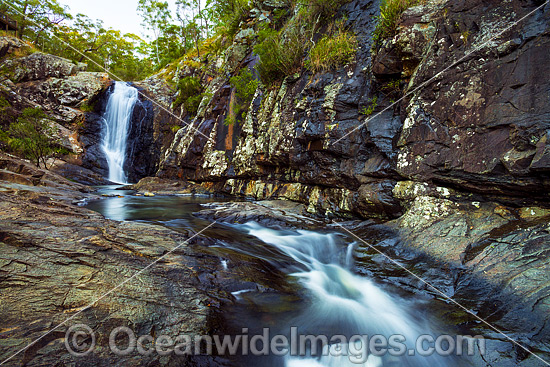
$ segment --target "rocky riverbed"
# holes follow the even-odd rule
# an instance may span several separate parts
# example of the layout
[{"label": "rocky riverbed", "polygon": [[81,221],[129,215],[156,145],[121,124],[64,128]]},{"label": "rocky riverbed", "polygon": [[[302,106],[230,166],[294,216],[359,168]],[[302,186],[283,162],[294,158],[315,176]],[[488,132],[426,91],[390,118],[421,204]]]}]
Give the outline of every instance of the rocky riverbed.
[{"label": "rocky riverbed", "polygon": [[[109,332],[117,326],[129,326],[139,335],[161,333],[196,335],[208,333],[213,312],[228,294],[204,280],[204,275],[214,274],[220,265],[217,258],[192,250],[192,245],[201,242],[201,236],[186,242],[194,233],[176,232],[160,226],[141,223],[112,221],[80,205],[86,200],[97,200],[90,187],[72,183],[57,175],[39,170],[26,163],[3,156],[3,162],[10,161],[12,170],[17,165],[18,173],[3,169],[0,184],[0,312],[3,321],[0,332],[1,360],[6,359],[73,315],[76,316],[12,359],[7,365],[19,366],[72,365],[76,362],[82,366],[111,365],[142,365],[152,363],[166,365],[189,365],[189,357],[166,357],[160,361],[158,355],[147,357],[117,357],[106,349]],[[65,331],[69,326],[80,323],[88,325],[99,335],[98,347],[92,356],[77,359],[69,354],[64,344]],[[177,246],[181,246],[152,267],[107,296],[94,303],[99,298]]]},{"label": "rocky riverbed", "polygon": [[[165,365],[222,365],[228,362],[219,357],[115,356],[108,350],[106,336],[115,327],[128,326],[141,335],[155,335],[159,333],[195,335],[225,332],[223,310],[235,301],[230,291],[253,288],[293,293],[280,280],[281,275],[275,268],[265,274],[265,267],[249,256],[209,248],[219,239],[224,240],[223,231],[215,230],[186,242],[193,235],[192,231],[133,221],[113,222],[81,205],[99,198],[90,187],[68,181],[54,173],[46,172],[16,158],[3,155],[0,187],[1,207],[0,269],[2,287],[0,312],[4,319],[0,340],[3,360],[70,317],[76,316],[15,357],[7,365],[80,364],[142,365],[146,363]],[[286,201],[206,203],[196,217],[230,224],[254,221],[272,228],[320,228],[338,232],[344,226],[366,242],[356,241],[356,272],[426,298],[442,298],[433,289],[375,253],[367,244],[375,246],[459,302],[543,356],[548,350],[548,281],[546,276],[548,269],[548,213],[540,208],[515,210],[501,206],[475,203],[461,204],[446,198],[418,195],[402,218],[388,222],[332,220],[309,215],[306,205]],[[454,324],[480,331],[491,338],[485,360],[474,361],[474,365],[525,366],[537,365],[536,360],[452,305],[441,307],[440,314]],[[93,354],[78,359],[68,354],[64,342],[65,332],[69,326],[82,323],[89,325],[99,337]],[[148,192],[182,194],[182,188],[155,178],[136,186]],[[178,249],[106,297],[94,301],[179,245]],[[224,267],[222,259],[230,259],[231,268]]]}]

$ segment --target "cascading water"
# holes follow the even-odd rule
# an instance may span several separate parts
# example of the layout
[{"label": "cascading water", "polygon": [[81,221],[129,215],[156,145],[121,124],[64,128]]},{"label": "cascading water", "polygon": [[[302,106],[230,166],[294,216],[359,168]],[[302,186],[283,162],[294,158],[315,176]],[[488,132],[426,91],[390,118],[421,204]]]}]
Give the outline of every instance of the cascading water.
[{"label": "cascading water", "polygon": [[[339,236],[335,234],[326,234],[302,230],[294,232],[272,230],[252,222],[239,226],[250,234],[279,249],[299,264],[299,271],[292,272],[313,296],[314,300],[307,310],[293,321],[293,325],[314,335],[382,335],[388,340],[393,335],[403,336],[406,340],[403,344],[407,351],[414,349],[416,340],[422,335],[434,335],[432,325],[408,312],[407,301],[399,297],[388,294],[368,279],[354,274],[349,270],[351,254],[353,244],[347,247],[338,245]],[[285,367],[344,367],[348,366],[361,367],[392,367],[397,366],[420,367],[436,366],[440,367],[463,365],[456,358],[444,357],[436,355],[426,356],[413,356],[409,354],[397,356],[388,354],[381,356],[363,355],[364,359],[360,361],[349,357],[356,346],[341,343],[325,346],[324,353],[306,356],[287,356],[284,362]],[[328,352],[332,350],[349,350],[348,355]]]},{"label": "cascading water", "polygon": [[109,97],[104,116],[104,122],[103,139],[101,147],[106,156],[108,167],[108,179],[113,182],[123,184],[127,183],[127,174],[124,169],[124,165],[126,157],[128,131],[134,106],[138,99],[138,90],[124,82],[115,82],[114,89]]}]

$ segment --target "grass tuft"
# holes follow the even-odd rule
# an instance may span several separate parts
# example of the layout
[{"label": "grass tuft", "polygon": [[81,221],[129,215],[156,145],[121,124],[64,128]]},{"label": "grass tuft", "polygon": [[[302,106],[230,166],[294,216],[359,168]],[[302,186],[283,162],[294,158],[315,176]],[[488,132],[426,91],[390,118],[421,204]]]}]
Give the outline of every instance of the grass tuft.
[{"label": "grass tuft", "polygon": [[352,61],[355,55],[357,47],[356,36],[351,32],[344,29],[343,20],[335,24],[329,32],[321,38],[309,52],[309,58],[306,63],[309,69],[315,73],[338,68]]},{"label": "grass tuft", "polygon": [[427,0],[382,0],[381,3],[380,15],[378,18],[378,23],[373,35],[373,39],[376,44],[380,44],[383,40],[394,36],[397,32],[397,27],[402,15],[404,11],[411,7],[424,3]]}]

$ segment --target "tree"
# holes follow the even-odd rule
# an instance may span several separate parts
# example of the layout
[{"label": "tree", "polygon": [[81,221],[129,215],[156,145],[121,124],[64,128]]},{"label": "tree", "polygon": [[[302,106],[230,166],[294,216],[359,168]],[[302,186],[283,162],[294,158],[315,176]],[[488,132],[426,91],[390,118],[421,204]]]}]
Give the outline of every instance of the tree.
[{"label": "tree", "polygon": [[48,169],[46,163],[48,158],[57,152],[50,138],[54,135],[55,131],[51,126],[45,113],[38,108],[25,108],[22,112],[17,121],[10,124],[7,134],[3,134],[8,141],[8,145],[14,150],[32,161],[39,168],[42,161],[44,168]]},{"label": "tree", "polygon": [[149,61],[140,54],[139,46],[145,42],[134,34],[123,34],[119,31],[111,29],[105,29],[102,22],[98,20],[94,21],[82,14],[78,14],[72,25],[61,25],[56,27],[54,36],[64,42],[51,42],[45,51],[54,54],[79,62],[87,62],[89,71],[109,71],[112,77],[119,77],[125,80],[138,80],[147,76],[153,71]]},{"label": "tree", "polygon": [[157,64],[160,65],[159,44],[159,39],[161,36],[165,26],[169,24],[171,20],[171,16],[167,2],[163,1],[149,0],[139,0],[138,7],[137,9],[143,20],[142,25],[153,32],[155,40],[154,39],[155,44]]},{"label": "tree", "polygon": [[198,55],[200,58],[200,42],[205,39],[205,35],[208,35],[208,21],[207,12],[205,12],[201,5],[201,0],[176,0],[177,9],[176,16],[182,25],[182,31],[192,39]]},{"label": "tree", "polygon": [[46,42],[49,41],[49,36],[54,28],[65,20],[72,19],[71,15],[68,11],[68,7],[60,4],[57,0],[10,0],[9,4],[3,1],[0,5],[0,11],[18,21],[19,29],[19,35],[23,38],[34,42],[37,47],[43,47]]}]

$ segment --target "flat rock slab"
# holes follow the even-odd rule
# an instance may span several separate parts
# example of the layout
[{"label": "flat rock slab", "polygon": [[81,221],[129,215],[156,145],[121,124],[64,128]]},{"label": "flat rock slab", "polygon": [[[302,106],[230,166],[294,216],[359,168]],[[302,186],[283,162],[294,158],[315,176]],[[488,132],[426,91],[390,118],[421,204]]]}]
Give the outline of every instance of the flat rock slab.
[{"label": "flat rock slab", "polygon": [[[85,366],[108,365],[190,365],[190,357],[173,355],[161,357],[156,353],[143,357],[136,353],[128,356],[117,356],[108,349],[108,334],[117,326],[128,326],[138,335],[202,335],[208,331],[207,321],[212,309],[219,305],[218,296],[198,281],[202,274],[216,272],[217,258],[194,252],[185,242],[192,234],[179,233],[159,226],[132,222],[113,222],[92,211],[70,204],[76,197],[69,194],[65,198],[55,189],[0,183],[0,315],[2,322],[0,333],[0,361],[6,359],[70,317],[77,314],[74,318],[47,335],[37,343],[8,362],[8,366],[80,365]],[[97,347],[93,353],[85,357],[73,357],[67,351],[64,344],[65,331],[69,326],[80,323],[88,325],[97,335]],[[128,282],[119,285],[180,244],[178,249]],[[113,289],[112,293],[100,298]]]}]

